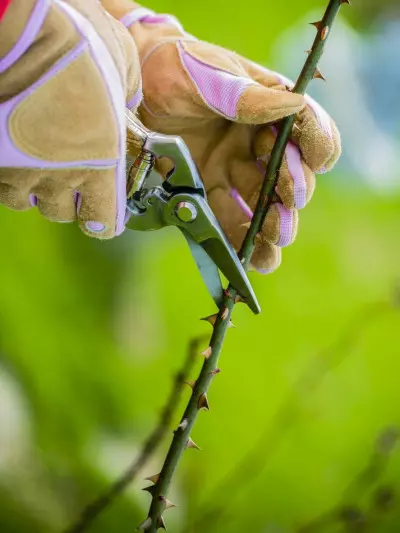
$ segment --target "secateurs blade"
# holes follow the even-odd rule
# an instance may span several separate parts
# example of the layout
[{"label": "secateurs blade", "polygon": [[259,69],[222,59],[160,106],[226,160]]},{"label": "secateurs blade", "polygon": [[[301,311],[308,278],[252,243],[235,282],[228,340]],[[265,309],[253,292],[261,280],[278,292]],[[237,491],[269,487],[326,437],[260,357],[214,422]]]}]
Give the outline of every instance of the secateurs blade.
[{"label": "secateurs blade", "polygon": [[[230,244],[208,204],[204,186],[189,150],[182,138],[153,132],[144,127],[130,111],[125,113],[128,132],[135,140],[136,145],[139,141],[140,155],[135,159],[127,157],[128,208],[130,212],[130,217],[126,225],[131,229],[143,231],[153,230],[168,226],[177,226],[186,238],[195,261],[212,297],[219,308],[223,300],[223,289],[219,273],[220,270],[255,314],[260,312],[260,307],[251,285],[236,253]],[[174,166],[160,186],[146,186],[156,159],[161,157],[169,158]]]}]

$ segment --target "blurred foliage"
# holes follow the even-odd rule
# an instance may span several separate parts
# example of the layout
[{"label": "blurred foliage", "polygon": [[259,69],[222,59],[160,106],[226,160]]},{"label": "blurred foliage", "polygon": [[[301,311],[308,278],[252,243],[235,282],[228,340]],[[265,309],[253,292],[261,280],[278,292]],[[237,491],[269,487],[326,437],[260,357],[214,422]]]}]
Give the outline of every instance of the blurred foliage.
[{"label": "blurred foliage", "polygon": [[[272,533],[362,531],[397,532],[400,521],[400,453],[396,451],[400,395],[398,383],[400,354],[399,267],[400,193],[380,197],[349,176],[334,174],[320,178],[314,201],[301,215],[301,228],[296,244],[284,251],[282,268],[270,277],[251,276],[264,312],[256,317],[239,305],[233,318],[238,329],[230,330],[221,362],[222,370],[210,392],[211,412],[201,414],[193,436],[204,451],[187,451],[170,496],[180,509],[170,511],[166,518],[171,530],[189,533],[250,531]],[[75,226],[50,224],[34,211],[16,214],[3,208],[0,212],[3,251],[0,300],[0,530],[5,533],[57,533],[69,524],[84,506],[125,469],[137,454],[142,441],[152,428],[182,361],[190,338],[209,331],[209,325],[198,320],[214,310],[184,241],[173,229],[146,235],[129,232],[114,241],[101,243],[85,238]],[[148,7],[177,14],[189,32],[233,48],[255,60],[265,62],[278,33],[304,16],[304,4],[293,0],[268,5],[254,0],[245,12],[241,4],[229,4],[209,0],[198,4],[157,0]],[[99,518],[89,531],[121,533],[132,531],[145,515],[149,497],[138,489],[146,485],[140,480]],[[145,469],[143,476],[158,472],[166,445]],[[323,9],[326,2],[309,0],[306,7]]]}]

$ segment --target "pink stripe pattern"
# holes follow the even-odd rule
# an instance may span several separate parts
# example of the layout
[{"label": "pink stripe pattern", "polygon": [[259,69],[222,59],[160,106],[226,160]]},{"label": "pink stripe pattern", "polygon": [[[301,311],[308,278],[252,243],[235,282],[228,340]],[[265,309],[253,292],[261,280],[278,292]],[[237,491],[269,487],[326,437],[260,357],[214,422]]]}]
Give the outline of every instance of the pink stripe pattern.
[{"label": "pink stripe pattern", "polygon": [[279,214],[280,224],[280,234],[279,239],[276,245],[280,247],[285,247],[289,245],[293,242],[293,212],[285,207],[280,203],[275,204],[277,210]]},{"label": "pink stripe pattern", "polygon": [[228,72],[213,67],[199,60],[183,49],[182,45],[179,42],[177,45],[181,60],[183,66],[193,82],[199,94],[207,106],[218,112],[229,119],[235,119],[237,114],[237,106],[240,98],[245,89],[251,85],[257,85],[253,80],[244,77],[236,76]]}]

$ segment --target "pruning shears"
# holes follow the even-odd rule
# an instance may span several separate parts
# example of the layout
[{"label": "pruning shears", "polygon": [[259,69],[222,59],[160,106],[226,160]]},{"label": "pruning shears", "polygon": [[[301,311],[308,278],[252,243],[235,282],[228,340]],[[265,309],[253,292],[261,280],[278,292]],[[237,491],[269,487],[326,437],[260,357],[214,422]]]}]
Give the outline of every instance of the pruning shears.
[{"label": "pruning shears", "polygon": [[[260,313],[260,307],[254,292],[237,254],[230,244],[208,204],[205,189],[197,168],[186,145],[181,137],[161,134],[149,130],[127,109],[125,115],[128,130],[135,139],[139,139],[140,153],[136,159],[131,158],[128,153],[126,170],[128,187],[127,193],[130,218],[126,224],[128,228],[141,231],[155,230],[168,226],[175,226],[180,229],[188,243],[194,259],[212,297],[220,309],[223,299],[223,289],[219,273],[219,269],[254,313]],[[168,157],[174,166],[162,184],[155,186],[147,186],[148,179],[157,157]]]}]

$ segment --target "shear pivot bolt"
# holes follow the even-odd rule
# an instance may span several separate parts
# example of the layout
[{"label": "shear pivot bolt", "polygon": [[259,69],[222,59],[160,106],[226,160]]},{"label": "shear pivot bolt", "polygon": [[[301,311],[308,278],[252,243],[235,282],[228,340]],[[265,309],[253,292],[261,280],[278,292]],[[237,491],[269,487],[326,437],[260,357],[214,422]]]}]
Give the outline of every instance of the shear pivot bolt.
[{"label": "shear pivot bolt", "polygon": [[189,202],[181,202],[176,205],[175,212],[177,216],[181,221],[186,222],[191,222],[196,219],[197,215],[197,210],[195,206]]}]

